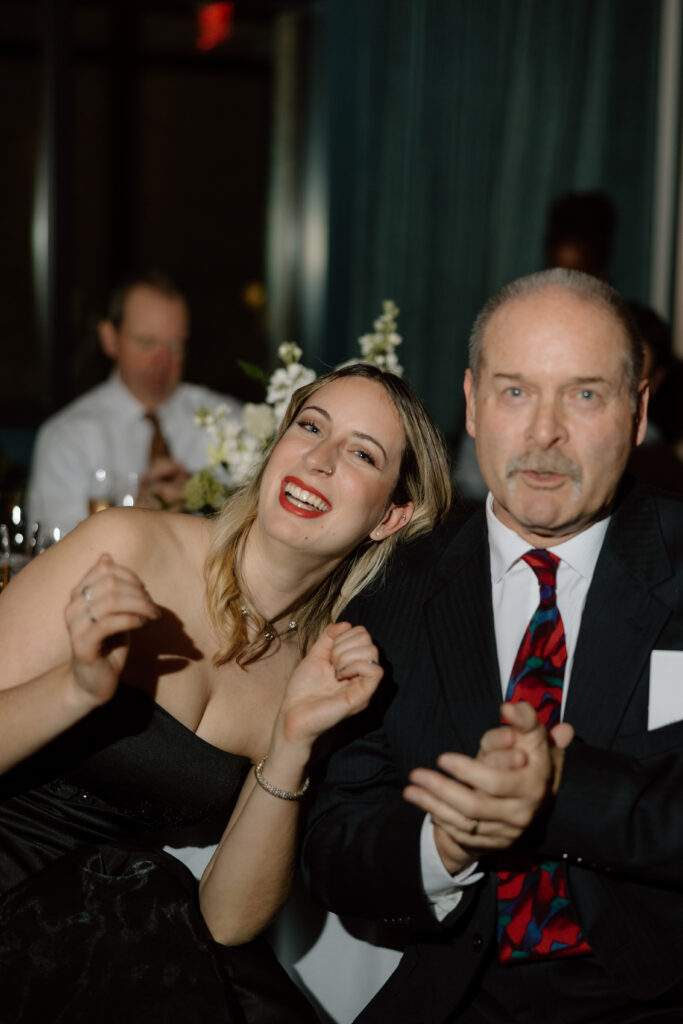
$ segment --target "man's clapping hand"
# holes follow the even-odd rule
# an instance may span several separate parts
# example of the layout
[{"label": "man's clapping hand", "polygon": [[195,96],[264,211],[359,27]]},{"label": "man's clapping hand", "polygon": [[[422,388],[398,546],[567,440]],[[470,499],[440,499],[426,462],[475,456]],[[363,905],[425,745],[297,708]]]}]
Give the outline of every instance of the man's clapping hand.
[{"label": "man's clapping hand", "polygon": [[433,822],[436,847],[447,870],[455,875],[486,854],[508,847],[518,839],[557,789],[561,776],[564,750],[573,739],[574,731],[568,723],[560,723],[548,734],[529,704],[521,703],[505,703],[500,710],[504,724],[483,734],[476,759],[460,753],[445,752],[436,760],[440,771],[417,768],[410,773],[410,783],[404,791],[404,798],[427,812]]}]

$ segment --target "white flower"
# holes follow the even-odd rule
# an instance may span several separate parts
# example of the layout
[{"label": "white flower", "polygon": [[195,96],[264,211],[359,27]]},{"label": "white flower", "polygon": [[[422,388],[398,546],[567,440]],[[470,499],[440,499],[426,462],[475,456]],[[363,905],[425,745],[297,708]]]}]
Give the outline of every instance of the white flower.
[{"label": "white flower", "polygon": [[285,366],[288,366],[292,363],[298,363],[303,355],[302,349],[294,342],[282,342],[278,349],[278,356]]},{"label": "white flower", "polygon": [[228,445],[227,458],[231,481],[234,487],[240,485],[246,481],[250,473],[258,463],[263,451],[263,446],[260,440],[254,435],[242,429],[232,443]]},{"label": "white flower", "polygon": [[243,429],[256,436],[263,448],[273,436],[276,429],[275,415],[273,409],[269,404],[263,403],[258,404],[248,403],[244,407],[242,418]]},{"label": "white flower", "polygon": [[367,356],[371,354],[375,341],[376,335],[367,334],[359,337],[359,344],[363,355]]},{"label": "white flower", "polygon": [[398,376],[402,376],[403,369],[399,363],[395,353],[391,351],[384,354],[378,354],[373,361],[376,366],[385,371],[393,373]]},{"label": "white flower", "polygon": [[384,300],[383,305],[383,314],[374,321],[374,333],[361,336],[359,342],[364,361],[402,377],[403,370],[393,350],[402,342],[402,338],[396,331],[396,320],[399,310],[392,300]]},{"label": "white flower", "polygon": [[199,427],[207,427],[215,421],[214,412],[203,406],[197,408],[195,412],[194,419],[195,424]]},{"label": "white flower", "polygon": [[281,422],[292,395],[298,388],[312,382],[317,377],[314,371],[297,363],[292,363],[283,368],[278,368],[271,377],[268,386],[266,397],[266,401],[273,406],[276,420],[278,424]]},{"label": "white flower", "polygon": [[217,443],[209,443],[207,446],[207,455],[210,467],[215,467],[227,462],[227,447],[225,441]]}]

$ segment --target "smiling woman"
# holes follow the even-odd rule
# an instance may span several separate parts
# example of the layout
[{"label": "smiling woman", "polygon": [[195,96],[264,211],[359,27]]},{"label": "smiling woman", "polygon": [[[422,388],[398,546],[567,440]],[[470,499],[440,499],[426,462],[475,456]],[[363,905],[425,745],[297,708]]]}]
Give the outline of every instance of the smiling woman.
[{"label": "smiling woman", "polygon": [[[369,534],[382,523],[365,524],[349,549],[336,550],[329,574],[314,587],[300,589],[280,614],[291,614],[296,607],[302,653],[324,625],[335,617],[353,596],[380,576],[398,542],[409,541],[428,531],[443,515],[450,502],[447,462],[441,437],[414,391],[401,378],[360,362],[321,377],[296,392],[274,440],[256,475],[225,508],[217,523],[208,560],[207,590],[209,609],[217,635],[226,639],[225,657],[249,658],[261,648],[262,640],[250,643],[241,615],[242,596],[247,588],[239,582],[240,568],[235,566],[235,555],[244,542],[260,502],[262,485],[274,478],[279,492],[284,475],[277,479],[276,468],[292,444],[300,446],[300,459],[306,461],[307,486],[322,474],[338,479],[349,475],[345,467],[350,461],[366,463],[368,485],[374,476],[381,502],[386,510],[398,509],[398,525],[394,514],[378,537]],[[346,521],[369,511],[366,498],[350,497],[337,510],[337,519]],[[386,448],[362,425],[376,423],[381,409]],[[258,602],[251,610],[261,633],[270,627]],[[349,435],[344,444],[334,435],[333,409],[320,409],[328,399],[336,405],[336,430]],[[319,440],[301,442],[296,439],[307,432]],[[322,499],[332,504],[330,494],[325,490]],[[379,516],[375,498],[371,511]],[[409,514],[399,509],[410,503]]]},{"label": "smiling woman", "polygon": [[[409,524],[415,506],[410,499],[399,504],[393,499],[406,437],[398,412],[385,390],[375,381],[356,375],[333,380],[319,388],[303,405],[273,451],[262,478],[259,501],[260,513],[247,541],[246,558],[253,545],[266,542],[260,531],[301,552],[302,567],[315,578],[328,574],[366,537],[376,544]],[[324,488],[324,493],[314,487],[313,480]]]},{"label": "smiling woman", "polygon": [[[426,532],[446,513],[450,480],[442,443],[418,398],[400,378],[360,363],[323,377],[296,393],[273,444],[251,482],[233,497],[216,520],[136,509],[117,509],[96,514],[21,572],[0,597],[3,674],[0,684],[0,987],[11,1020],[51,1020],[52,1008],[68,1000],[72,1019],[102,1019],[104,1006],[134,1021],[146,1005],[154,1019],[174,1019],[182,1005],[184,1021],[306,1023],[315,1019],[286,978],[273,986],[278,964],[251,961],[256,953],[227,949],[253,940],[283,904],[291,876],[300,799],[308,788],[307,771],[315,739],[338,722],[366,707],[382,676],[377,649],[364,627],[333,622],[342,606],[381,572],[398,541]],[[215,828],[218,846],[199,883],[161,848],[169,842],[168,825]],[[236,975],[246,956],[252,981],[248,997],[241,1006]],[[83,948],[98,978],[83,976]],[[185,831],[179,845],[194,841]]]}]

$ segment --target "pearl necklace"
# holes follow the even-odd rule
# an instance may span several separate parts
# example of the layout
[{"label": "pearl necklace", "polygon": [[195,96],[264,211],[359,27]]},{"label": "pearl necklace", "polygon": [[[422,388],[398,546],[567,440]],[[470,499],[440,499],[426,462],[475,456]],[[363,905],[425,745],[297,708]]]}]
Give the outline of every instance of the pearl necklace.
[{"label": "pearl necklace", "polygon": [[[297,627],[297,619],[292,619],[284,630],[277,632],[267,629],[265,629],[262,635],[268,642],[286,635],[291,632],[295,631]],[[245,617],[249,615],[248,610],[245,605],[241,605],[240,608],[241,614]]]}]

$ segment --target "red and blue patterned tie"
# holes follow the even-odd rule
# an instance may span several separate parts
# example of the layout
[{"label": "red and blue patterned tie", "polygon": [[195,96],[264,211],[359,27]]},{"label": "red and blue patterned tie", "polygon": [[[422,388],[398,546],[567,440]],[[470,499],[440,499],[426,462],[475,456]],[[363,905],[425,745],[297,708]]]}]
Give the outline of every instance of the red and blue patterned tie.
[{"label": "red and blue patterned tie", "polygon": [[[499,860],[498,883],[498,939],[500,960],[509,962],[585,954],[591,951],[573,915],[568,895],[564,865],[553,860],[535,864],[526,859],[502,856]],[[556,602],[556,575],[559,558],[545,550],[532,550],[522,557],[536,574],[540,588],[540,602],[528,625],[514,663],[506,694],[506,701],[526,701],[535,709],[540,720],[548,730],[559,722],[567,656],[563,623]]]}]

